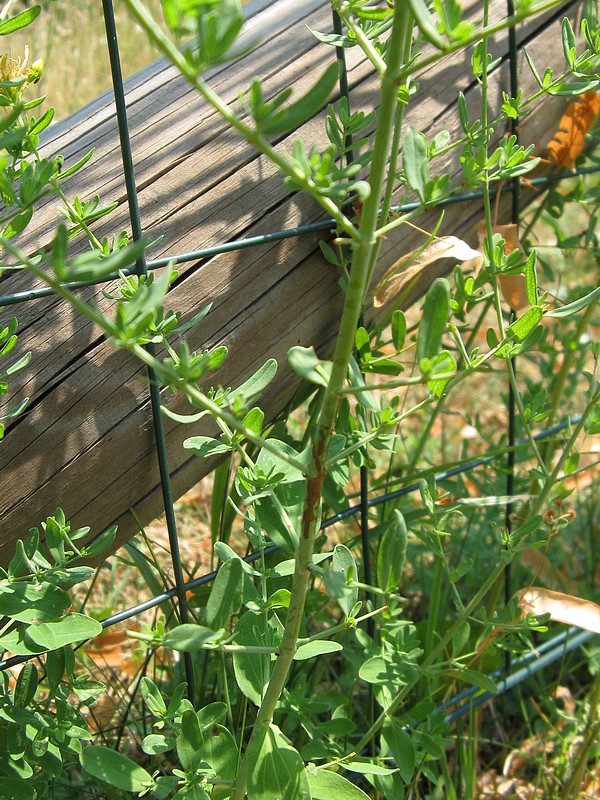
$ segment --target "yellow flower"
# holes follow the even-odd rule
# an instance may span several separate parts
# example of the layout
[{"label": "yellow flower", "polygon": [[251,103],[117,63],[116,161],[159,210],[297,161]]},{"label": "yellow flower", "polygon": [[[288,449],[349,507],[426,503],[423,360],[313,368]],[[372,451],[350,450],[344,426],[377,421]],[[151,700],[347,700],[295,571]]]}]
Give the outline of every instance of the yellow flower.
[{"label": "yellow flower", "polygon": [[29,47],[25,46],[23,58],[13,58],[11,53],[4,53],[0,58],[0,83],[10,83],[15,82],[15,85],[9,86],[0,86],[0,95],[3,96],[13,104],[19,99],[25,85],[38,82],[42,75],[44,67],[44,63],[42,59],[35,60],[30,67],[28,66],[29,54]]},{"label": "yellow flower", "polygon": [[17,58],[12,58],[11,53],[5,53],[0,58],[0,81],[5,82],[16,80],[21,77],[25,76],[27,71],[27,65],[29,54],[29,47],[25,46],[23,59]]}]

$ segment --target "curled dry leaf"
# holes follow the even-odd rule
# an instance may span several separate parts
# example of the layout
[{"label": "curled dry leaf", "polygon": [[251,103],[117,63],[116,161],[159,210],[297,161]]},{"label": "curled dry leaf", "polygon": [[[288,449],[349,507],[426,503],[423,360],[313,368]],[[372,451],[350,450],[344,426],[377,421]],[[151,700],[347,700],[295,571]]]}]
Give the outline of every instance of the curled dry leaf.
[{"label": "curled dry leaf", "polygon": [[539,587],[531,587],[517,591],[519,607],[526,613],[530,612],[537,616],[549,613],[552,620],[560,622],[600,634],[600,606],[582,598]]},{"label": "curled dry leaf", "polygon": [[389,268],[375,289],[374,303],[375,307],[380,307],[407,290],[423,269],[432,263],[442,258],[453,258],[460,262],[479,257],[480,253],[472,249],[467,243],[455,236],[448,236],[444,237],[436,237],[432,242],[422,249],[412,251],[404,256]]},{"label": "curled dry leaf", "polygon": [[[525,276],[521,274],[505,275],[499,274],[498,279],[498,284],[502,295],[507,304],[514,310],[518,311],[529,307]],[[507,254],[517,249],[524,251],[518,237],[517,224],[494,225],[491,233],[499,233],[505,241],[505,250]],[[479,249],[483,251],[483,245],[486,235],[486,223],[483,219],[477,226]],[[476,262],[476,273],[481,268],[482,258]]]},{"label": "curled dry leaf", "polygon": [[600,95],[594,91],[589,91],[578,98],[568,106],[559,123],[559,128],[545,148],[548,160],[557,165],[569,169],[573,168],[575,161],[584,148],[586,136],[600,111]]}]

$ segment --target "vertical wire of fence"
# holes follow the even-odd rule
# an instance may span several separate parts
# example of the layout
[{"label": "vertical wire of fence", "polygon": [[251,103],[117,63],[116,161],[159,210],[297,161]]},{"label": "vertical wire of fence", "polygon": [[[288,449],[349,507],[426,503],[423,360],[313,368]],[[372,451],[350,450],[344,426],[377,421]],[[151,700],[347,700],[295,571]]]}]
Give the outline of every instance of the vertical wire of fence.
[{"label": "vertical wire of fence", "polygon": [[[177,603],[180,621],[185,624],[190,621],[174,506],[173,492],[171,482],[165,433],[161,408],[160,388],[153,369],[147,368],[154,434],[171,559],[177,595]],[[134,168],[128,122],[126,100],[119,51],[113,4],[113,0],[102,0],[115,103],[124,177],[127,191],[127,202],[134,241],[141,241],[143,231],[138,202]],[[194,668],[191,653],[184,653],[184,664],[188,696],[193,701],[195,694]],[[147,275],[146,259],[142,256],[136,265],[138,275]],[[147,347],[153,356],[156,350],[150,342]]]}]

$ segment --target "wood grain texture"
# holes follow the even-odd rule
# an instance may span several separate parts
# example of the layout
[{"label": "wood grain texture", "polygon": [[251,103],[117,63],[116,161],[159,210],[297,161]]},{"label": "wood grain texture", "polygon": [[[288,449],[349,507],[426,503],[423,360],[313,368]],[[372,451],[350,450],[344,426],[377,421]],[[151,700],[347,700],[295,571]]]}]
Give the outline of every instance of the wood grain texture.
[{"label": "wood grain texture", "polygon": [[[120,543],[138,531],[130,508],[144,524],[162,513],[148,390],[140,367],[128,354],[112,349],[92,324],[55,297],[46,297],[1,310],[2,322],[15,313],[20,323],[19,353],[33,350],[30,368],[13,376],[7,406],[25,396],[31,397],[27,411],[9,426],[0,450],[3,489],[0,499],[0,563],[6,563],[18,539],[60,505],[76,525],[90,525],[94,534],[117,522]],[[143,229],[160,240],[148,254],[151,260],[320,220],[323,212],[310,198],[290,193],[272,167],[226,126],[170,67],[160,60],[127,82],[129,121]],[[222,368],[209,379],[214,385],[237,386],[271,356],[279,361],[279,375],[260,403],[270,419],[286,408],[297,382],[285,363],[289,346],[314,344],[321,353],[330,350],[341,305],[337,274],[321,257],[316,233],[179,264],[179,278],[167,301],[187,318],[211,301],[210,315],[187,338],[195,350],[225,343],[231,353]],[[291,84],[299,94],[314,82],[332,56],[332,49],[313,40],[306,26],[326,31],[331,29],[330,9],[323,0],[251,4],[244,41],[261,40],[251,53],[209,72],[210,84],[238,108],[237,91],[261,74],[267,96]],[[117,210],[96,228],[97,236],[113,236],[129,225],[113,102],[109,93],[46,132],[42,154],[63,153],[67,167],[94,147],[94,158],[87,168],[64,184],[68,197],[100,195],[104,203],[117,202]],[[445,59],[419,76],[418,98],[411,106],[407,122],[430,136],[445,128],[456,138],[460,129],[454,104],[457,90],[462,90],[474,110],[478,101],[465,52]],[[209,424],[182,426],[164,418],[174,493],[178,497],[206,473],[210,465],[181,448],[185,438],[211,429]],[[536,63],[560,65],[560,21],[546,18],[523,25],[517,33]],[[347,51],[353,109],[378,109],[377,83],[368,64],[355,47]],[[565,104],[556,100],[541,104],[523,126],[523,141],[547,142]],[[472,203],[448,207],[441,232],[462,235],[475,244],[474,230],[482,208]],[[31,252],[47,243],[57,222],[56,199],[48,199],[38,210],[35,229],[21,244]],[[378,275],[420,242],[414,230],[397,230],[383,245]],[[504,61],[494,77],[496,109],[501,88],[508,89],[506,36],[494,41],[494,50]],[[2,296],[36,286],[32,278],[23,272],[6,274],[0,283]],[[308,145],[324,146],[322,114],[298,132]],[[427,271],[406,302],[414,302],[447,263],[438,263]],[[461,183],[457,151],[440,158],[434,169],[449,172]],[[106,310],[112,305],[99,287],[81,289],[81,295]],[[519,64],[524,94],[534,85],[526,65]],[[185,413],[185,405],[180,398],[164,395],[167,407]],[[429,213],[418,222],[425,228],[434,226],[438,213]],[[294,137],[284,137],[277,146],[288,152]],[[475,14],[480,4],[470,3]]]}]

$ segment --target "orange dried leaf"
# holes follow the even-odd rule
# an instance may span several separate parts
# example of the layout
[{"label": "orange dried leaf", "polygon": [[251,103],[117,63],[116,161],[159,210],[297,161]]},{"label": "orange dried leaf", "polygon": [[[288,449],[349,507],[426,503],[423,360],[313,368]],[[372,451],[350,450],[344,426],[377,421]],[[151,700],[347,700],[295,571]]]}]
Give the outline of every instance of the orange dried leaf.
[{"label": "orange dried leaf", "polygon": [[531,587],[517,591],[519,607],[526,613],[530,612],[537,616],[549,613],[552,620],[574,626],[600,634],[600,606],[585,599],[540,587]]},{"label": "orange dried leaf", "polygon": [[559,123],[559,128],[546,147],[547,157],[556,165],[571,169],[577,158],[584,149],[586,136],[600,111],[600,94],[593,91],[589,91],[578,98],[568,106]]},{"label": "orange dried leaf", "polygon": [[135,640],[129,637],[126,630],[107,630],[94,639],[86,648],[86,652],[96,664],[112,670],[124,672],[128,674],[135,674],[139,666],[139,661],[134,657],[133,652],[137,644]]},{"label": "orange dried leaf", "polygon": [[479,252],[474,250],[462,240],[455,236],[437,237],[423,249],[412,251],[400,259],[388,269],[375,289],[374,306],[380,307],[398,295],[414,281],[422,270],[432,263],[442,258],[453,258],[461,262],[480,256]]}]

